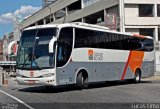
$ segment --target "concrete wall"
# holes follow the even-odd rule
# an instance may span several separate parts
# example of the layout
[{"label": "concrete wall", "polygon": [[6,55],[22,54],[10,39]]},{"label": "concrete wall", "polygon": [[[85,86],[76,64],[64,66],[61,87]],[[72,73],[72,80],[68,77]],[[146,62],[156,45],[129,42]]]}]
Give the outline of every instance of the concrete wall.
[{"label": "concrete wall", "polygon": [[50,5],[49,6],[42,9],[25,20],[21,23],[20,27],[21,29],[26,27],[32,24],[37,22],[37,21],[41,20],[46,17],[55,12],[58,11],[63,8],[79,0],[59,0],[54,3]]},{"label": "concrete wall", "polygon": [[139,29],[137,28],[126,28],[125,31],[126,32],[134,34],[139,34]]},{"label": "concrete wall", "polygon": [[125,20],[125,25],[140,25],[138,26],[144,25],[149,26],[147,25],[154,26],[152,25],[156,26],[159,26],[160,24],[160,18],[156,17],[126,17]]},{"label": "concrete wall", "polygon": [[125,4],[124,12],[125,10],[124,14],[125,12],[125,18],[132,17],[138,17],[138,12],[139,14],[138,9],[138,5],[136,4]]},{"label": "concrete wall", "polygon": [[[138,26],[144,25],[148,26],[149,25],[154,26],[152,25],[156,26],[160,25],[160,17],[139,17],[139,9],[137,8],[139,8],[137,4],[126,4],[125,7],[124,11],[125,10],[124,14],[125,12],[125,25],[140,25]],[[160,4],[160,1],[159,2]]]},{"label": "concrete wall", "polygon": [[[156,42],[157,40],[158,42],[158,28],[160,25],[160,17],[157,17],[157,4],[160,4],[160,1],[158,0],[124,0],[124,14],[123,12],[124,16],[124,28],[138,28],[136,29],[141,28],[154,28],[154,36],[153,36]],[[139,17],[139,4],[152,4],[153,6],[153,17]],[[130,31],[126,29],[128,33]],[[138,34],[138,31],[137,32]]]},{"label": "concrete wall", "polygon": [[[118,5],[118,1],[116,0],[109,1],[103,0],[100,1],[95,4],[94,4],[91,6],[86,7],[80,10],[66,16],[65,22],[69,22],[82,18],[97,12],[111,7],[117,5]],[[53,22],[54,23],[63,23],[64,19],[65,18],[60,18],[62,19],[59,19]]]},{"label": "concrete wall", "polygon": [[152,3],[160,4],[160,1],[158,0],[124,0],[124,3],[129,4],[154,4]]},{"label": "concrete wall", "polygon": [[[47,7],[34,14],[30,17],[22,22],[20,28],[24,28],[32,24],[37,22],[38,21],[43,19],[49,15],[54,13],[67,6],[79,0],[59,0],[53,4],[49,5],[49,7]],[[74,12],[75,13],[69,14],[67,15],[65,19],[65,22],[70,22],[84,17],[97,12],[113,6],[118,5],[119,1],[117,0],[102,0],[98,2],[82,9]],[[51,23],[62,23],[64,22],[64,18],[59,18],[61,19],[58,19]]]}]

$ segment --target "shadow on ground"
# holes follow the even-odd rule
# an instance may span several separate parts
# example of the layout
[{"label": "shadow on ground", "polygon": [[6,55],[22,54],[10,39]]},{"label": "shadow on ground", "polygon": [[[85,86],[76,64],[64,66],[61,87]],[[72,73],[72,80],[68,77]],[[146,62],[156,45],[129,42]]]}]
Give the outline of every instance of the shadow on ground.
[{"label": "shadow on ground", "polygon": [[[26,88],[22,88],[17,91],[23,92],[36,93],[58,93],[65,92],[74,91],[78,91],[78,89],[73,85],[71,86],[64,86],[52,87],[48,89],[44,86],[30,86]],[[93,83],[89,84],[89,88],[88,89],[104,88],[107,87],[105,88],[110,87],[116,87],[122,85],[129,85],[134,84],[132,85],[136,84],[135,85],[137,84],[130,81],[113,81],[111,82],[105,82]],[[151,81],[143,81],[140,83],[136,85],[142,84],[151,83],[152,83]]]}]

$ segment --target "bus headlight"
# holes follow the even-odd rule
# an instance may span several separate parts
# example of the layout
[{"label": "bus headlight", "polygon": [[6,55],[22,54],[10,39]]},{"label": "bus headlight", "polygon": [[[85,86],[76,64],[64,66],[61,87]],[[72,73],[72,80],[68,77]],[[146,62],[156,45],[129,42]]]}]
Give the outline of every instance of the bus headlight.
[{"label": "bus headlight", "polygon": [[43,78],[48,77],[50,77],[54,75],[53,73],[49,73],[51,74],[46,74],[42,75]]}]

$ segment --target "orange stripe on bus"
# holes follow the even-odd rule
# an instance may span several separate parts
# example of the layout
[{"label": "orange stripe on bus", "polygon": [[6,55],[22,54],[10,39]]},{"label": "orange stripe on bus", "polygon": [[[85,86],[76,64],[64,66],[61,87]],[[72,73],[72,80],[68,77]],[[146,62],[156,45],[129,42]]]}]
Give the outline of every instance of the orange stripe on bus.
[{"label": "orange stripe on bus", "polygon": [[128,67],[131,56],[131,51],[130,53],[126,64],[122,75],[121,80],[124,80],[125,74],[126,76],[126,71]]},{"label": "orange stripe on bus", "polygon": [[130,66],[131,69],[134,74],[136,69],[141,67],[143,60],[144,56],[144,52],[142,51],[130,51],[130,53],[126,64],[122,75],[121,80],[124,80],[125,76],[126,75],[128,66]]},{"label": "orange stripe on bus", "polygon": [[140,68],[142,64],[144,56],[144,51],[132,51],[131,54],[131,58],[129,64],[130,67],[133,73],[135,72],[136,68]]},{"label": "orange stripe on bus", "polygon": [[146,36],[137,34],[133,34],[133,36],[141,38],[146,38]]}]

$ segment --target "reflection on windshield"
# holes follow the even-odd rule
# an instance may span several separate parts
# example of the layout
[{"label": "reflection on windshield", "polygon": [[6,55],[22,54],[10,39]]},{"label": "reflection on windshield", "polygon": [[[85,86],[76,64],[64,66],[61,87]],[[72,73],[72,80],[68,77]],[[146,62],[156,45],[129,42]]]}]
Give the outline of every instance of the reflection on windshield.
[{"label": "reflection on windshield", "polygon": [[50,54],[48,50],[49,43],[53,36],[56,36],[56,28],[45,28],[47,29],[42,29],[28,30],[23,32],[20,43],[17,62],[17,67],[20,69],[38,69],[49,68],[54,67],[54,54]]}]

